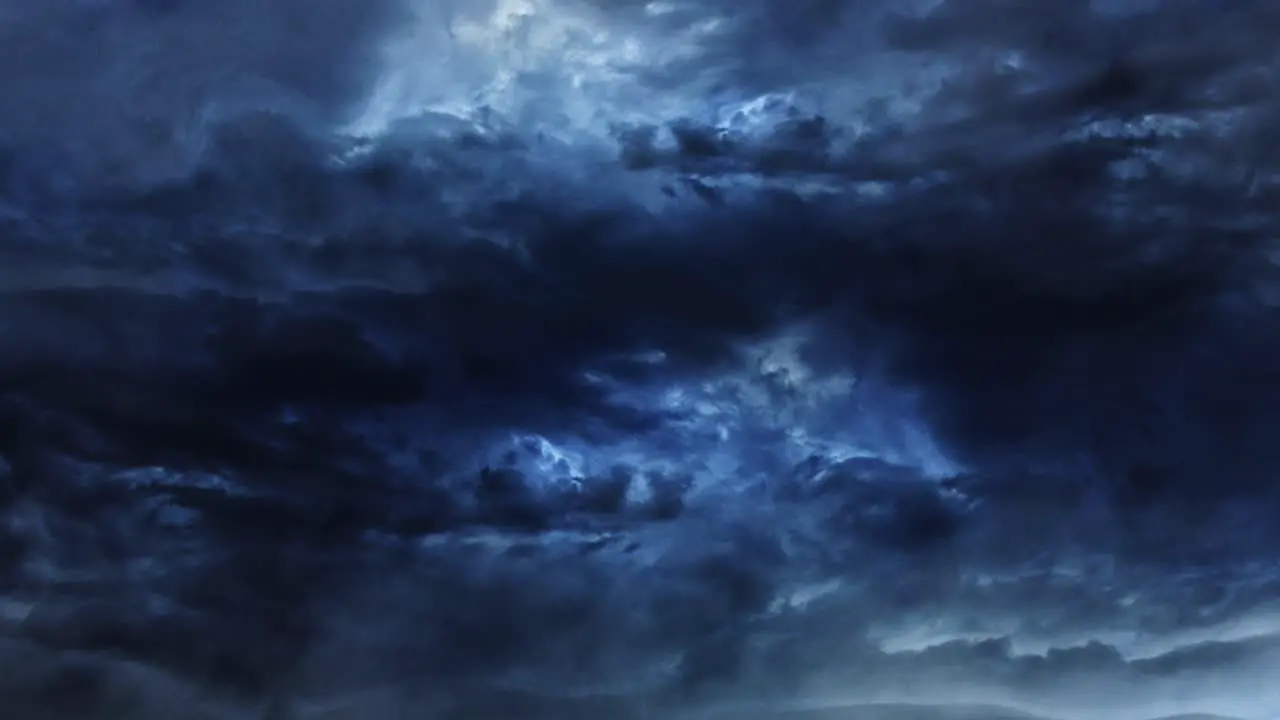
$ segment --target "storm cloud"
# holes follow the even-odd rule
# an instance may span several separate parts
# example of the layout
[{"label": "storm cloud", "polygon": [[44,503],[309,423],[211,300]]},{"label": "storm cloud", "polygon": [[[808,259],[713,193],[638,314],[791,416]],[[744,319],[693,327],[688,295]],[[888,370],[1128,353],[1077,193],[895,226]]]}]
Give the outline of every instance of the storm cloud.
[{"label": "storm cloud", "polygon": [[6,701],[30,717],[411,718],[738,717],[1275,717],[1280,701],[1266,671],[1276,663],[1277,595],[1280,345],[1276,319],[1276,9],[1269,3],[958,0],[907,3],[531,0],[224,2],[60,1],[0,7],[0,613]]}]

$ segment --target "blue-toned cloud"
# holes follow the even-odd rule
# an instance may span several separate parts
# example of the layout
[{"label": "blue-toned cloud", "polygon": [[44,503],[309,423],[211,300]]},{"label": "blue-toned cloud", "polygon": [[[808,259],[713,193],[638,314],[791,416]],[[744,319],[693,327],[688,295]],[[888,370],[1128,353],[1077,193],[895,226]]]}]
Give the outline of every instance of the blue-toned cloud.
[{"label": "blue-toned cloud", "polygon": [[0,611],[7,662],[24,667],[0,688],[29,717],[521,717],[1076,717],[1275,716],[1280,704],[1265,670],[1275,661],[1277,408],[1280,344],[1274,319],[1274,32],[1280,19],[1269,3],[960,2],[902,3],[493,0],[486,2],[58,2],[0,9],[0,402]]}]

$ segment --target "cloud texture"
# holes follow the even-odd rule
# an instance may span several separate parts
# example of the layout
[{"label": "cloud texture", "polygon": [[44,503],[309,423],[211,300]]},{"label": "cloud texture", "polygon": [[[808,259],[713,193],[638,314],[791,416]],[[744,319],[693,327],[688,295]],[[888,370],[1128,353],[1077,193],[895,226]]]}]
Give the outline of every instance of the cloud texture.
[{"label": "cloud texture", "polygon": [[1152,718],[1199,713],[1259,719],[1280,715],[1280,697],[1268,675],[1277,655],[1280,326],[1276,321],[1277,79],[1274,3],[945,0],[938,2],[527,0],[223,0],[53,0],[0,5],[0,573],[6,673],[0,692],[30,717],[193,718],[961,717]]}]

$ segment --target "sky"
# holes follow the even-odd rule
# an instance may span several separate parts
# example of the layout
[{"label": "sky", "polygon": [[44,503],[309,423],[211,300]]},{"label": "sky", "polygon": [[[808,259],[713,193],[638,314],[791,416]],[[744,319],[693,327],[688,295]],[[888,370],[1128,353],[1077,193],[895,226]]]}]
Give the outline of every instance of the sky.
[{"label": "sky", "polygon": [[896,0],[42,0],[0,0],[0,658],[0,697],[30,718],[299,719],[858,718],[1280,718],[1280,693],[1271,676],[1280,656],[1280,449],[1280,246],[1278,5],[1260,0]]}]

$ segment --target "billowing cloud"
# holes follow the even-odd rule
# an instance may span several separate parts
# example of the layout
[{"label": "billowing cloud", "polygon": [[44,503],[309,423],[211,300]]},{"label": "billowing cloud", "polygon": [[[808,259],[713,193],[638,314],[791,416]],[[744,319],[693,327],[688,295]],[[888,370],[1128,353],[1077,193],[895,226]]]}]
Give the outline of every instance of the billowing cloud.
[{"label": "billowing cloud", "polygon": [[0,260],[0,614],[5,662],[23,667],[0,688],[28,716],[197,717],[935,717],[1154,718],[1197,713],[1259,719],[1280,713],[1266,670],[1275,663],[1277,413],[1274,235],[1274,11],[1268,3],[959,2],[899,3],[494,0],[487,2],[57,2],[0,9]]}]

